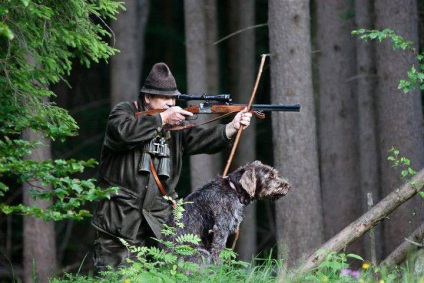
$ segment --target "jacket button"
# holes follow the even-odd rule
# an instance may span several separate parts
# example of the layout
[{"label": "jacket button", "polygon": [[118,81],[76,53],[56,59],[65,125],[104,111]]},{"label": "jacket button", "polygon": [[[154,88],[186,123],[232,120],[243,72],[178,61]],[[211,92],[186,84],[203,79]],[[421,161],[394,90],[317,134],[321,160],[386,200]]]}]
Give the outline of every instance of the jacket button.
[{"label": "jacket button", "polygon": [[121,227],[120,227],[116,229],[116,232],[119,234],[121,234]]}]

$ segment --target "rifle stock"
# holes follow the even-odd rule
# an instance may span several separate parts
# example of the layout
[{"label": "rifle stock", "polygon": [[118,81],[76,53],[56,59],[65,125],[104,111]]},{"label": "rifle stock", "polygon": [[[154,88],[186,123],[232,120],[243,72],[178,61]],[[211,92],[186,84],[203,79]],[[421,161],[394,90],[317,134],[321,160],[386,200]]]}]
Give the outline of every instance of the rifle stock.
[{"label": "rifle stock", "polygon": [[[223,104],[208,104],[204,103],[204,104],[190,106],[183,109],[194,114],[223,114],[236,113],[243,110],[248,105],[242,104],[233,104],[229,105]],[[252,112],[259,118],[263,119],[265,117],[261,112],[277,111],[280,112],[299,112],[301,107],[300,104],[253,104],[251,107]],[[166,111],[166,109],[157,109],[155,110],[150,110],[136,113],[135,116],[137,118],[141,115],[152,115]]]}]

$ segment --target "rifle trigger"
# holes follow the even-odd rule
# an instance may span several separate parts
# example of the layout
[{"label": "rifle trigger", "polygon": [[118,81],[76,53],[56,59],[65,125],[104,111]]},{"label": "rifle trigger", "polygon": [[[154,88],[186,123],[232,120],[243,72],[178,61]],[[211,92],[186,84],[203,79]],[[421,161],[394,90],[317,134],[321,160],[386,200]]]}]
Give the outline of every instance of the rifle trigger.
[{"label": "rifle trigger", "polygon": [[191,116],[186,116],[186,120],[196,120],[198,118],[198,114],[195,114]]}]

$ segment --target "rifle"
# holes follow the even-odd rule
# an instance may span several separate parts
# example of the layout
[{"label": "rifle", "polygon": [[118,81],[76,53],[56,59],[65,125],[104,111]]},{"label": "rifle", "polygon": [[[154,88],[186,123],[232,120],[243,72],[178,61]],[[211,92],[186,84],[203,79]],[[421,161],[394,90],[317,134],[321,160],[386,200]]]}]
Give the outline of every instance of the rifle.
[{"label": "rifle", "polygon": [[[197,95],[179,94],[176,98],[183,101],[200,100],[205,101],[197,105],[192,105],[183,109],[194,114],[225,114],[222,116],[225,116],[242,111],[247,105],[245,104],[233,104],[229,94],[211,95]],[[251,112],[261,119],[265,118],[263,112],[267,111],[300,112],[301,104],[252,104],[251,108]],[[166,109],[156,109],[152,110],[134,113],[136,118],[144,114],[151,115],[166,111]]]}]

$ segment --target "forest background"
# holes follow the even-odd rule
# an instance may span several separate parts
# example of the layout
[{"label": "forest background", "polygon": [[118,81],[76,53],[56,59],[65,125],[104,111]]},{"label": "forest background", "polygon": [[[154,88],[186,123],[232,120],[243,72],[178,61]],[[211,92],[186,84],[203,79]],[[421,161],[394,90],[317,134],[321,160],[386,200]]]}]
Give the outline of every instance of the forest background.
[{"label": "forest background", "polygon": [[[419,172],[424,166],[423,121],[421,91],[412,89],[406,94],[398,88],[399,80],[407,78],[407,72],[416,61],[416,55],[410,51],[393,51],[390,40],[380,43],[363,41],[351,35],[352,29],[391,29],[413,43],[418,53],[424,42],[423,21],[424,3],[420,1],[279,1],[247,0],[159,1],[125,0],[126,11],[119,14],[116,21],[100,22],[113,33],[109,44],[121,51],[107,62],[92,64],[88,69],[76,59],[67,81],[51,85],[50,89],[58,96],[52,100],[73,115],[79,126],[79,135],[64,142],[52,142],[50,151],[52,158],[99,159],[106,120],[110,109],[120,101],[135,99],[146,75],[154,63],[165,62],[170,66],[181,92],[192,94],[230,93],[236,103],[248,103],[251,94],[261,54],[272,54],[266,62],[255,103],[302,103],[301,113],[267,114],[267,120],[258,120],[244,133],[232,168],[256,159],[273,166],[292,183],[293,189],[288,196],[276,203],[258,203],[249,207],[236,248],[241,259],[248,260],[255,255],[283,257],[292,264],[318,247],[368,210],[366,194],[371,193],[375,203],[402,184],[401,171],[388,161],[392,146],[411,161],[411,168]],[[94,233],[87,218],[78,221],[70,219],[58,221],[48,228],[40,221],[29,225],[39,225],[39,233],[26,234],[24,216],[0,213],[0,280],[10,278],[10,262],[19,277],[24,277],[24,248],[41,246],[40,258],[50,258],[55,264],[47,263],[43,270],[75,271],[83,261],[84,273],[92,269],[92,248]],[[375,228],[377,260],[382,260],[423,222],[423,199],[417,196]],[[177,189],[182,197],[222,171],[229,152],[212,156],[188,157]],[[12,189],[1,198],[2,203],[17,204],[22,202],[26,191],[11,178],[2,178]],[[347,249],[370,260],[372,250],[367,233]],[[97,168],[88,168],[78,178],[96,178]]]}]

